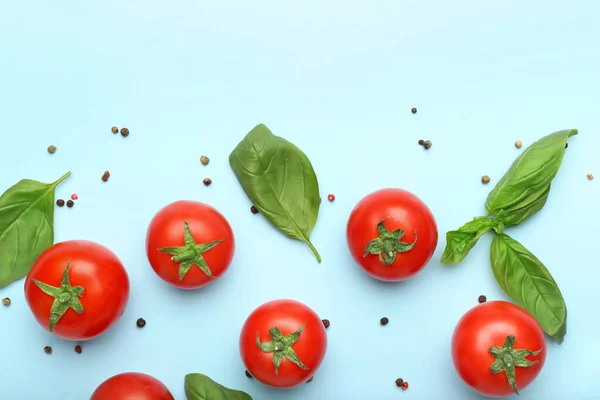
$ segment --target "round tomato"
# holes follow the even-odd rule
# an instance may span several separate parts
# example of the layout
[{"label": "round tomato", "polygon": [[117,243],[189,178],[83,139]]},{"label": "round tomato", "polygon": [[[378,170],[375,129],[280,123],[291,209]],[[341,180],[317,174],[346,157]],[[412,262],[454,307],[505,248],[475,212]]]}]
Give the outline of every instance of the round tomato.
[{"label": "round tomato", "polygon": [[467,385],[480,394],[489,397],[501,397],[508,396],[525,388],[534,380],[543,367],[546,357],[546,343],[543,331],[535,319],[521,307],[505,301],[493,301],[478,305],[467,312],[456,325],[452,340],[452,357],[457,372]]},{"label": "round tomato", "polygon": [[165,385],[158,380],[148,375],[140,373],[130,373],[117,374],[103,382],[93,393],[90,400],[174,400],[173,396]]},{"label": "round tomato", "polygon": [[153,218],[148,228],[146,240],[146,248],[147,256],[151,266],[158,276],[167,282],[181,289],[197,289],[211,283],[226,272],[233,258],[235,245],[233,232],[228,222],[222,214],[214,208],[206,204],[193,201],[177,201],[162,208]]},{"label": "round tomato", "polygon": [[57,243],[41,254],[34,264],[25,281],[25,294],[26,300],[36,319],[42,326],[55,335],[67,340],[80,341],[91,339],[106,331],[120,318],[124,311],[128,300],[130,284],[126,270],[116,255],[104,246],[88,241],[74,240]]},{"label": "round tomato", "polygon": [[326,332],[322,321],[315,312],[305,305],[297,301],[284,299],[271,301],[262,305],[252,312],[243,326],[240,337],[240,353],[246,368],[255,379],[268,386],[279,388],[290,388],[304,383],[316,373],[324,358],[327,346]]},{"label": "round tomato", "polygon": [[438,234],[436,222],[429,208],[415,195],[405,190],[389,188],[376,191],[366,196],[356,205],[350,215],[347,226],[347,243],[353,257],[366,273],[375,278],[384,281],[393,282],[405,280],[411,277],[421,270],[430,260],[437,246]]}]

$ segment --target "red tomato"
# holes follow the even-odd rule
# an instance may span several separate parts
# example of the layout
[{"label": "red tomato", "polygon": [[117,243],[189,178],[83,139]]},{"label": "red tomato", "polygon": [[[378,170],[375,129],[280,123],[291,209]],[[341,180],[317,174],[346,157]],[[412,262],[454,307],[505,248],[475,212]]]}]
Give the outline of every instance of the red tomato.
[{"label": "red tomato", "polygon": [[25,281],[25,294],[26,300],[37,321],[47,330],[57,336],[67,340],[80,341],[91,339],[106,331],[120,318],[124,311],[129,297],[129,280],[126,270],[115,254],[105,247],[91,241],[75,240],[57,243],[46,250],[35,262]]},{"label": "red tomato", "polygon": [[347,244],[354,259],[368,274],[377,279],[384,281],[393,282],[405,280],[411,277],[421,270],[430,260],[437,246],[438,234],[436,222],[429,208],[415,195],[405,190],[392,188],[379,190],[364,197],[355,207],[350,215],[347,226]]},{"label": "red tomato", "polygon": [[193,201],[177,201],[162,208],[153,218],[148,228],[146,240],[146,250],[148,259],[156,274],[165,281],[181,289],[197,289],[211,283],[226,272],[233,258],[235,245],[233,232],[228,222],[222,214],[214,208],[206,204]]},{"label": "red tomato", "polygon": [[103,382],[93,393],[90,400],[174,400],[173,396],[165,385],[158,380],[148,375],[140,373],[123,373],[114,376]]},{"label": "red tomato", "polygon": [[[514,382],[516,389],[521,390],[528,386],[537,376],[543,367],[546,357],[546,344],[544,333],[535,319],[521,307],[505,301],[493,301],[478,305],[467,312],[456,325],[452,340],[452,358],[458,373],[467,385],[480,394],[489,397],[502,397],[512,395],[515,391],[508,380],[512,370],[502,360],[511,358],[517,367],[513,368],[516,378]],[[494,374],[491,369],[493,365],[497,367],[500,371]],[[528,351],[521,355],[514,352],[524,350]]]},{"label": "red tomato", "polygon": [[[305,305],[297,301],[284,299],[267,302],[253,311],[247,319],[242,329],[240,337],[240,353],[246,368],[254,378],[266,385],[278,388],[290,388],[304,383],[316,373],[324,358],[327,346],[327,338],[325,329],[321,320],[315,312]],[[278,368],[274,365],[278,359],[280,364]]]}]

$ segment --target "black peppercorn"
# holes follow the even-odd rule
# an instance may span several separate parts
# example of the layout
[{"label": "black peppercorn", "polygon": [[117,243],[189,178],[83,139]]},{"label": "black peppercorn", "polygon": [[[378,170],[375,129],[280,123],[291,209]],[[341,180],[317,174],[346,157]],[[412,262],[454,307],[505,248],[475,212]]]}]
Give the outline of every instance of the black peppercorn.
[{"label": "black peppercorn", "polygon": [[129,131],[128,128],[122,128],[120,132],[123,137],[127,137],[129,135]]},{"label": "black peppercorn", "polygon": [[397,378],[395,382],[398,387],[401,387],[403,385],[404,381],[402,378]]},{"label": "black peppercorn", "polygon": [[250,209],[253,215],[254,214],[258,214],[259,212],[259,211],[253,204]]},{"label": "black peppercorn", "polygon": [[49,355],[50,354],[52,354],[52,347],[50,346],[45,346],[44,348],[44,352]]},{"label": "black peppercorn", "polygon": [[66,203],[67,207],[71,208],[72,207],[74,206],[74,201],[72,200],[68,200]]},{"label": "black peppercorn", "polygon": [[82,352],[82,346],[80,345],[76,345],[74,348],[75,352],[79,354],[83,353]]},{"label": "black peppercorn", "polygon": [[483,303],[487,301],[487,299],[485,295],[480,295],[478,299],[479,304],[480,303]]},{"label": "black peppercorn", "polygon": [[322,322],[325,328],[328,329],[330,325],[330,321],[327,319],[323,319]]},{"label": "black peppercorn", "polygon": [[251,374],[250,374],[248,370],[246,370],[245,373],[246,376],[251,379],[252,378],[253,378]]},{"label": "black peppercorn", "polygon": [[59,199],[56,201],[56,205],[60,207],[63,207],[65,205],[65,201],[63,199]]},{"label": "black peppercorn", "polygon": [[205,186],[209,186],[212,182],[213,181],[209,178],[205,178],[203,181],[203,182]]},{"label": "black peppercorn", "polygon": [[411,110],[412,113],[415,114],[417,113],[417,108],[414,108],[414,106]]},{"label": "black peppercorn", "polygon": [[136,323],[137,327],[141,328],[145,327],[146,323],[146,322],[143,318],[139,318]]},{"label": "black peppercorn", "polygon": [[383,326],[387,325],[389,323],[389,319],[386,317],[384,317],[380,319],[380,324]]}]

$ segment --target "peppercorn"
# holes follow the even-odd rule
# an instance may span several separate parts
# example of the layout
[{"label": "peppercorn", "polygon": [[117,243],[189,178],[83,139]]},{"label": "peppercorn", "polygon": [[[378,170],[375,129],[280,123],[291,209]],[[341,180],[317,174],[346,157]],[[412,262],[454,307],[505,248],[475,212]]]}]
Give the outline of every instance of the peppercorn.
[{"label": "peppercorn", "polygon": [[403,390],[407,390],[409,385],[408,386],[408,382],[404,382],[401,386],[402,391]]},{"label": "peppercorn", "polygon": [[411,110],[412,113],[415,114],[417,113],[417,108],[414,108],[414,106]]},{"label": "peppercorn", "polygon": [[480,303],[484,303],[488,300],[487,299],[485,295],[480,295],[478,298],[478,302]]},{"label": "peppercorn", "polygon": [[312,382],[314,378],[315,377],[311,377],[311,379],[310,377],[306,383],[307,384]]},{"label": "peppercorn", "polygon": [[146,323],[146,322],[143,318],[139,318],[136,322],[136,324],[138,328],[142,328],[145,327]]},{"label": "peppercorn", "polygon": [[259,211],[253,204],[250,209],[253,214],[258,214],[259,212]]},{"label": "peppercorn", "polygon": [[565,144],[565,149],[569,148],[568,147],[568,143]]},{"label": "peppercorn", "polygon": [[63,207],[65,205],[65,201],[63,199],[59,199],[56,201],[56,205],[59,207]]},{"label": "peppercorn", "polygon": [[127,137],[129,134],[129,129],[127,128],[122,128],[120,132],[123,137]]},{"label": "peppercorn", "polygon": [[57,149],[56,146],[52,145],[50,145],[47,149],[47,150],[50,154],[54,154],[55,153]]},{"label": "peppercorn", "polygon": [[327,329],[328,329],[330,325],[330,321],[327,319],[323,319],[322,322],[326,330]]},{"label": "peppercorn", "polygon": [[207,156],[203,155],[200,157],[200,161],[203,165],[207,165],[209,162],[209,158]]},{"label": "peppercorn", "polygon": [[102,180],[103,182],[107,182],[110,176],[110,175],[109,171],[105,171],[102,176]]},{"label": "peppercorn", "polygon": [[74,206],[74,201],[72,200],[68,200],[66,203],[67,207],[71,208],[72,207]]},{"label": "peppercorn", "polygon": [[389,319],[386,317],[384,317],[380,319],[380,324],[383,326],[387,325],[389,323]]},{"label": "peppercorn", "polygon": [[433,143],[429,140],[425,140],[423,146],[426,150],[430,148],[431,148],[432,144]]},{"label": "peppercorn", "polygon": [[2,300],[2,304],[7,307],[11,305],[11,299],[7,297]]},{"label": "peppercorn", "polygon": [[82,352],[82,346],[80,345],[76,345],[74,348],[75,352],[79,354],[83,353]]},{"label": "peppercorn", "polygon": [[248,370],[246,370],[245,373],[246,376],[251,379],[253,378],[251,374],[250,374]]},{"label": "peppercorn", "polygon": [[420,139],[418,142],[418,143],[420,146],[424,146],[425,142],[423,139]]},{"label": "peppercorn", "polygon": [[404,381],[402,378],[397,378],[395,382],[398,387],[401,387],[403,385]]},{"label": "peppercorn", "polygon": [[119,131],[118,127],[114,126],[111,129],[111,130],[113,134],[117,134]]},{"label": "peppercorn", "polygon": [[205,178],[203,181],[203,182],[205,186],[209,186],[212,182],[213,181],[209,178]]},{"label": "peppercorn", "polygon": [[518,149],[520,149],[522,146],[522,142],[519,140],[518,139],[515,143],[515,147]]},{"label": "peppercorn", "polygon": [[588,173],[587,175],[587,179],[590,180],[594,179],[594,177],[592,173]]},{"label": "peppercorn", "polygon": [[333,202],[335,199],[335,195],[333,194],[329,194],[328,196],[328,200],[331,202]]},{"label": "peppercorn", "polygon": [[484,184],[488,184],[490,181],[491,180],[489,176],[485,175],[483,177],[482,175],[481,182]]},{"label": "peppercorn", "polygon": [[50,346],[45,346],[44,348],[44,352],[49,355],[50,354],[52,354],[52,347]]}]

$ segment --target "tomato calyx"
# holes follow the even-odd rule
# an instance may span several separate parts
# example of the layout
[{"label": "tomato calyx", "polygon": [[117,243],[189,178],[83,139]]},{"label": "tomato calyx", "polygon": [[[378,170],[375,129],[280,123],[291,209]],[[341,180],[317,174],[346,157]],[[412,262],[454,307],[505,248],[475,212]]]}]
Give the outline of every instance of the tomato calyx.
[{"label": "tomato calyx", "polygon": [[35,284],[46,294],[55,298],[51,308],[49,322],[49,330],[52,332],[57,323],[67,311],[70,308],[74,310],[77,314],[82,314],[84,310],[83,306],[78,297],[82,296],[84,292],[84,288],[81,286],[71,286],[68,272],[70,267],[70,260],[66,266],[63,275],[60,287],[55,287],[39,281],[35,279],[32,279]]},{"label": "tomato calyx", "polygon": [[388,217],[378,223],[377,227],[378,237],[370,241],[365,248],[363,258],[370,254],[373,255],[379,255],[379,259],[382,264],[386,266],[390,265],[395,261],[397,253],[403,253],[411,250],[415,245],[417,241],[417,233],[415,229],[415,240],[411,243],[405,243],[400,241],[405,233],[401,228],[390,232],[385,225],[385,221],[390,217]]},{"label": "tomato calyx", "polygon": [[168,247],[157,249],[161,252],[172,255],[171,260],[175,262],[181,262],[179,266],[179,277],[181,281],[184,278],[191,268],[194,265],[198,266],[205,274],[211,278],[216,278],[212,273],[206,261],[203,256],[203,254],[216,246],[223,241],[223,239],[199,244],[197,244],[190,230],[187,220],[184,224],[184,246]]},{"label": "tomato calyx", "polygon": [[532,361],[526,358],[529,355],[537,356],[542,350],[532,351],[525,349],[514,349],[515,337],[511,335],[506,337],[506,339],[502,347],[494,346],[490,347],[490,353],[497,358],[491,366],[491,372],[495,374],[505,371],[508,382],[516,394],[520,394],[519,393],[516,383],[515,367],[529,367],[538,363],[538,360]]},{"label": "tomato calyx", "polygon": [[296,332],[283,336],[278,327],[274,327],[269,330],[269,334],[272,340],[272,341],[261,343],[259,333],[256,333],[256,345],[264,352],[269,353],[273,353],[273,363],[275,367],[275,372],[278,376],[278,370],[284,357],[301,368],[306,370],[310,369],[303,364],[303,363],[295,352],[292,347],[299,339],[307,323],[304,323]]}]

